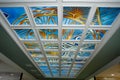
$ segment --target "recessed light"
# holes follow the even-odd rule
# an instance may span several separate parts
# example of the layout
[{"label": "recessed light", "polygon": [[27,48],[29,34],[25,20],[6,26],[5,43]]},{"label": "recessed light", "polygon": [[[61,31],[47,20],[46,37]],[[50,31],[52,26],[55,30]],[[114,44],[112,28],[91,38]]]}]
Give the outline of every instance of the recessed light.
[{"label": "recessed light", "polygon": [[106,76],[104,79],[105,80],[107,80]]},{"label": "recessed light", "polygon": [[115,76],[115,74],[111,74],[111,76]]},{"label": "recessed light", "polygon": [[13,76],[15,75],[11,73],[10,75]]}]

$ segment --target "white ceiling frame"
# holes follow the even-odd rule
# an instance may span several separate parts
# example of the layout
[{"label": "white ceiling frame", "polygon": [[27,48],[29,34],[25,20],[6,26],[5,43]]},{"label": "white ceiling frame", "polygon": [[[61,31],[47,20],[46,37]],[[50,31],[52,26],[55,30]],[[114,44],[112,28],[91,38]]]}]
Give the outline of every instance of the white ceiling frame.
[{"label": "white ceiling frame", "polygon": [[[73,65],[75,62],[76,56],[77,58],[77,54],[80,50],[80,46],[82,45],[82,41],[83,42],[86,35],[87,30],[88,32],[88,27],[91,22],[96,10],[96,7],[95,6],[91,6],[90,12],[89,12],[86,24],[86,28],[83,33],[81,39],[79,43],[78,48],[76,52],[76,54],[73,61],[68,74],[69,76],[73,67]],[[78,73],[77,72],[77,74],[78,74]]]},{"label": "white ceiling frame", "polygon": [[[46,54],[45,54],[45,51],[44,52],[43,45],[42,45],[39,35],[38,31],[36,29],[34,29],[35,24],[33,20],[33,16],[31,14],[30,10],[28,6],[25,6],[25,10],[27,14],[32,27],[32,26],[36,37],[39,43],[39,44],[41,48],[40,48],[43,55],[43,54],[47,64],[48,65],[48,68],[51,74],[51,76],[54,76],[52,74],[48,60],[47,60]],[[41,70],[41,69],[40,70]],[[42,72],[42,71],[41,72]]]},{"label": "white ceiling frame", "polygon": [[63,13],[62,0],[59,0],[58,3],[58,24],[59,30],[58,31],[59,33],[58,34],[59,48],[59,77],[61,77],[61,61],[62,47],[62,23],[63,17]]},{"label": "white ceiling frame", "polygon": [[120,1],[116,0],[108,0],[110,1],[106,0],[63,0],[63,2],[120,2]]}]

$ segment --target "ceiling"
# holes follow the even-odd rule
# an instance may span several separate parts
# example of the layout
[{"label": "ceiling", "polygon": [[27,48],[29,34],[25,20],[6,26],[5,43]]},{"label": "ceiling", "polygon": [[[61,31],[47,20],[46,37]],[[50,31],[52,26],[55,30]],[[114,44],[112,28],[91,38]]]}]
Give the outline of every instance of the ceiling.
[{"label": "ceiling", "polygon": [[[119,49],[120,45],[118,41],[120,40],[120,22],[119,24],[120,18],[120,5],[119,0],[116,4],[116,1],[111,1],[103,3],[100,1],[97,2],[88,0],[89,1],[84,2],[77,0],[74,2],[70,0],[63,0],[55,1],[57,0],[41,1],[31,1],[31,2],[26,0],[25,2],[20,1],[19,3],[14,0],[10,2],[5,0],[0,2],[0,11],[1,9],[0,16],[1,22],[0,31],[0,52],[1,52],[16,63],[21,67],[38,79],[43,79],[41,78],[50,79],[55,79],[59,78],[64,79],[78,79],[82,80],[94,73],[104,65],[120,55],[120,51]],[[83,2],[79,4],[78,2]],[[90,4],[87,2],[91,2]]]},{"label": "ceiling", "polygon": [[120,80],[120,64],[117,64],[113,66],[102,72],[95,77],[109,78],[119,78]]}]

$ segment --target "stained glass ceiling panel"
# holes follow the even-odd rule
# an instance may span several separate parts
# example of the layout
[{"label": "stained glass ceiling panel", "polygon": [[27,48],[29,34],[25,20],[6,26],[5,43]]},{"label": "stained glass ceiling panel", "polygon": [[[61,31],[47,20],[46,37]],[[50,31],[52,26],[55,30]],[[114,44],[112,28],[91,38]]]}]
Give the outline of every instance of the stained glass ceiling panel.
[{"label": "stained glass ceiling panel", "polygon": [[39,32],[41,40],[42,39],[58,39],[58,30],[56,29],[40,29]]},{"label": "stained glass ceiling panel", "polygon": [[35,40],[36,39],[34,33],[32,29],[15,29],[14,31],[16,32],[17,36],[20,40]]},{"label": "stained glass ceiling panel", "polygon": [[2,10],[3,13],[6,18],[10,24],[11,25],[29,25],[30,23],[27,15],[24,8],[22,7],[1,7],[0,10]]},{"label": "stained glass ceiling panel", "polygon": [[45,6],[41,7],[31,7],[31,10],[33,14],[34,20],[36,24],[37,25],[41,25],[46,24],[51,25],[49,24],[53,25],[57,25],[58,23],[58,18],[57,11],[57,7],[51,6]]},{"label": "stained glass ceiling panel", "polygon": [[66,25],[85,25],[86,23],[87,18],[89,13],[90,8],[88,7],[63,7],[63,24]]},{"label": "stained glass ceiling panel", "polygon": [[[98,49],[102,42],[113,28],[116,28],[113,24],[117,17],[120,12],[120,5],[117,6],[119,7],[112,6],[108,7],[103,5],[99,7],[95,5],[89,4],[89,6],[77,5],[77,7],[74,3],[68,2],[70,3],[65,3],[68,5],[60,5],[58,2],[61,0],[53,0],[57,2],[53,3],[46,3],[45,7],[41,2],[40,4],[36,6],[33,5],[25,6],[29,4],[25,4],[27,3],[21,4],[25,7],[15,7],[15,4],[9,7],[0,7],[0,11],[2,12],[2,15],[0,14],[4,18],[0,20],[3,20],[9,25],[4,27],[6,30],[9,29],[8,33],[12,33],[11,36],[14,36],[23,48],[25,52],[30,58],[31,61],[37,65],[34,66],[36,66],[44,77],[51,78],[76,78],[79,73],[85,66],[92,56],[96,54],[98,54],[94,52]],[[69,1],[74,1],[72,0],[68,0]],[[55,5],[56,6],[51,6],[51,5]],[[67,1],[67,0],[63,0],[63,1]],[[70,5],[73,4],[75,5]]]},{"label": "stained glass ceiling panel", "polygon": [[77,30],[79,29],[63,29],[62,32],[62,39],[65,40],[80,40],[83,32],[83,30],[81,29]]},{"label": "stained glass ceiling panel", "polygon": [[120,12],[120,8],[116,7],[99,7],[101,8],[97,8],[93,19],[91,24],[94,25],[111,25],[116,18],[117,16]]}]

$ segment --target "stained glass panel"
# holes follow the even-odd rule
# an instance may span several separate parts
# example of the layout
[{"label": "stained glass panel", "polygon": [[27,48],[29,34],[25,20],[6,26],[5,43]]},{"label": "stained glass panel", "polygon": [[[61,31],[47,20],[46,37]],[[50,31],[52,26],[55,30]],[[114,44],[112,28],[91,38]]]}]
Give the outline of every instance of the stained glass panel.
[{"label": "stained glass panel", "polygon": [[40,50],[40,47],[37,42],[24,42],[24,46],[25,45],[27,49],[32,50]]},{"label": "stained glass panel", "polygon": [[54,56],[58,56],[59,54],[59,52],[51,51],[47,51],[46,54],[47,57],[49,57],[52,56],[50,57]]},{"label": "stained glass panel", "polygon": [[70,42],[63,42],[62,45],[62,50],[77,50],[78,46],[78,43]]},{"label": "stained glass panel", "polygon": [[31,57],[44,57],[42,53],[38,51],[30,51],[29,53]]},{"label": "stained glass panel", "polygon": [[111,25],[116,18],[117,16],[120,12],[120,8],[116,7],[112,8],[114,7],[99,7],[101,8],[97,8],[96,11],[96,12],[91,24],[94,25]]},{"label": "stained glass panel", "polygon": [[75,68],[82,68],[84,64],[82,63],[74,63],[73,66]]},{"label": "stained glass panel", "polygon": [[31,7],[31,9],[33,14],[34,20],[37,25],[48,24],[52,24],[53,25],[58,24],[58,18],[57,11],[57,7],[53,6],[45,6],[41,7]]},{"label": "stained glass panel", "polygon": [[42,39],[58,39],[58,30],[56,29],[40,29],[39,32],[41,40]]},{"label": "stained glass panel", "polygon": [[61,61],[63,63],[72,63],[73,59],[68,58],[64,59],[66,58],[62,58]]},{"label": "stained glass panel", "polygon": [[63,10],[63,24],[68,25],[74,25],[72,24],[77,25],[85,25],[86,23],[86,22],[90,8],[88,7],[64,7]]},{"label": "stained glass panel", "polygon": [[6,18],[7,18],[8,22],[12,25],[29,25],[30,23],[28,19],[28,17],[23,7],[0,7],[0,9],[3,13]]},{"label": "stained glass panel", "polygon": [[44,49],[58,49],[58,43],[48,42],[43,42]]},{"label": "stained glass panel", "polygon": [[47,63],[45,62],[37,62],[38,66],[47,66]]},{"label": "stained glass panel", "polygon": [[59,63],[49,63],[51,67],[52,66],[59,66]]},{"label": "stained glass panel", "polygon": [[64,58],[74,58],[75,54],[74,52],[62,52],[61,57]]},{"label": "stained glass panel", "polygon": [[31,29],[15,29],[14,31],[16,32],[19,39],[22,40],[35,40],[35,36],[33,30]]},{"label": "stained glass panel", "polygon": [[65,40],[80,40],[82,35],[83,31],[82,29],[63,29],[62,32],[62,39]]},{"label": "stained glass panel", "polygon": [[56,58],[49,57],[48,60],[48,62],[53,63],[58,63],[60,61],[58,60],[60,59]]},{"label": "stained glass panel", "polygon": [[87,33],[86,34],[85,40],[100,40],[104,37],[105,33],[109,30],[101,30],[89,29]]},{"label": "stained glass panel", "polygon": [[83,44],[80,48],[80,50],[94,50],[95,48],[95,44],[94,43],[91,43],[87,44]]}]

